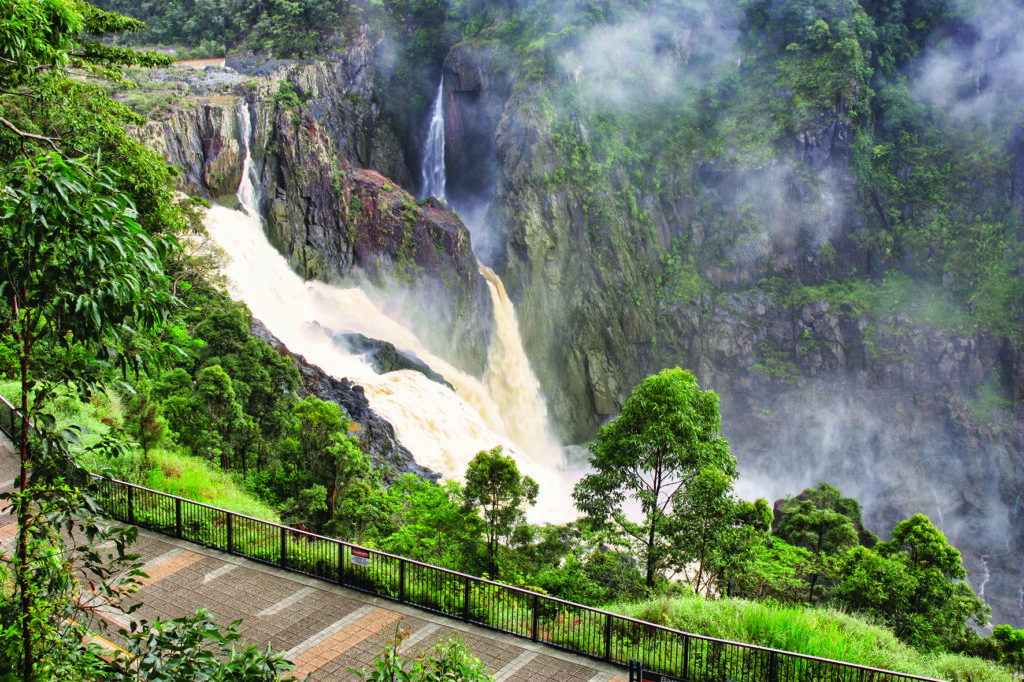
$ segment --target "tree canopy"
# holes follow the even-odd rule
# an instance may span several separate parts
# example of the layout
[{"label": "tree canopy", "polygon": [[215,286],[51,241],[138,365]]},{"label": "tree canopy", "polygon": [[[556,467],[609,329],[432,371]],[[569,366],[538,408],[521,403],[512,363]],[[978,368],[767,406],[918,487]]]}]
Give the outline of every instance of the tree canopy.
[{"label": "tree canopy", "polygon": [[[169,641],[160,637],[172,629],[193,648],[185,667],[208,679],[277,679],[291,664],[251,648],[239,655],[227,646],[202,654],[208,645],[238,637],[229,630],[227,638],[203,616],[176,623],[154,624],[126,637],[147,652],[136,658],[104,658],[96,645],[85,645],[89,614],[101,607],[125,608],[123,600],[138,585],[139,563],[126,551],[135,530],[113,529],[97,520],[98,508],[86,489],[90,482],[75,460],[82,449],[70,431],[57,429],[51,410],[59,391],[87,400],[145,367],[162,346],[156,331],[178,307],[166,265],[176,262],[179,249],[175,236],[192,218],[173,196],[167,165],[128,137],[126,125],[139,119],[110,99],[91,79],[120,78],[123,65],[167,63],[167,58],[103,45],[94,39],[110,32],[141,29],[140,23],[75,0],[3,0],[0,4],[0,238],[0,329],[4,360],[16,366],[22,419],[16,445],[21,465],[15,491],[1,496],[17,513],[16,555],[3,582],[3,618],[0,622],[0,676],[30,682],[43,679],[84,680],[150,677],[167,660]],[[113,435],[95,447],[117,453],[124,448]],[[115,551],[109,558],[95,547],[109,540]]]},{"label": "tree canopy", "polygon": [[[680,565],[694,556],[696,539],[690,540],[681,532],[711,519],[707,512],[727,497],[736,474],[736,463],[722,434],[717,394],[700,390],[692,373],[677,368],[665,370],[644,380],[629,396],[619,417],[603,427],[590,447],[593,473],[586,475],[574,488],[573,497],[579,509],[598,526],[613,524],[636,543],[646,566],[646,586],[653,588],[657,577],[667,568]],[[627,509],[630,503],[639,505],[640,521]],[[713,538],[702,534],[700,542],[713,542]]]},{"label": "tree canopy", "polygon": [[478,510],[483,521],[488,555],[488,568],[492,577],[497,577],[499,570],[498,555],[499,541],[510,537],[517,527],[525,521],[525,507],[535,505],[539,487],[532,477],[521,475],[514,459],[504,454],[500,445],[490,450],[477,453],[467,467],[463,492],[465,508]]}]

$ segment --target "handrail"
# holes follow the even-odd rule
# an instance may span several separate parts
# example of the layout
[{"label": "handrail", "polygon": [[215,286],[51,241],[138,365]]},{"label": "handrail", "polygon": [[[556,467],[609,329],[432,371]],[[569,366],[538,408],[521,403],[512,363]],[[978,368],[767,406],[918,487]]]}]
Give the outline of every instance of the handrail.
[{"label": "handrail", "polygon": [[[733,679],[749,682],[791,682],[824,679],[867,681],[879,677],[887,681],[940,682],[939,680],[689,633],[456,571],[238,513],[92,473],[100,488],[106,514],[116,519],[164,533],[171,531],[179,538],[345,586],[624,667],[634,658],[648,671],[691,680]],[[10,410],[12,431],[14,416],[22,416],[1,396],[0,402]],[[169,501],[171,509],[162,509],[161,501]]]},{"label": "handrail", "polygon": [[4,419],[0,416],[0,430],[9,438],[13,441],[18,435],[14,433],[15,423],[15,417],[23,418],[20,412],[9,402],[2,396],[0,396],[0,413],[7,417],[6,424]]},{"label": "handrail", "polygon": [[[773,676],[768,670],[762,671],[769,676],[732,678],[755,680],[817,679],[822,665],[857,673],[857,679],[864,679],[863,674],[882,675],[888,680],[911,680],[921,682],[942,682],[935,679],[881,669],[685,632],[513,586],[485,579],[277,523],[256,518],[129,483],[93,474],[94,478],[132,496],[136,493],[170,501],[175,507],[174,535],[186,540],[221,549],[266,563],[273,563],[288,569],[404,603],[465,620],[625,667],[630,659],[638,656],[635,650],[622,657],[613,653],[609,640],[587,648],[567,646],[554,640],[536,638],[537,623],[522,632],[489,622],[484,618],[466,616],[471,604],[463,603],[459,610],[427,607],[403,595],[410,587],[407,576],[412,568],[434,572],[467,587],[461,596],[467,602],[471,599],[471,587],[492,588],[514,593],[524,602],[518,606],[520,620],[534,614],[541,606],[580,611],[600,618],[608,631],[634,630],[642,634],[636,646],[642,647],[643,640],[670,637],[686,641],[691,650],[701,649],[705,659],[708,650],[717,650],[716,657],[727,663],[735,663],[738,659],[724,655],[726,648],[741,649],[749,660],[755,653],[774,663],[764,664],[779,672]],[[235,542],[229,547],[201,536],[203,532],[189,534],[184,526],[181,507],[187,505],[223,516],[223,526],[237,528],[239,521],[249,522],[280,534],[282,552],[275,561],[248,553]],[[288,539],[308,543],[320,542],[336,546],[342,559],[322,574],[294,566],[298,561],[288,560]],[[342,574],[360,570],[352,563],[352,550],[358,550],[377,560],[377,569],[365,573],[400,581],[388,589],[368,588],[366,581],[346,580]],[[653,660],[644,661],[645,668],[669,675],[688,665],[677,653],[657,652]],[[802,661],[809,677],[791,677],[783,675],[781,668],[792,667],[792,661]],[[124,518],[115,510],[115,518],[146,527],[148,521],[138,518],[130,504],[128,510],[132,518]],[[388,570],[379,564],[386,561],[397,562],[399,570]],[[171,524],[158,524],[155,530],[167,532]],[[706,678],[698,676],[690,679],[710,679],[710,673]],[[643,662],[645,652],[641,651],[639,658]]]}]

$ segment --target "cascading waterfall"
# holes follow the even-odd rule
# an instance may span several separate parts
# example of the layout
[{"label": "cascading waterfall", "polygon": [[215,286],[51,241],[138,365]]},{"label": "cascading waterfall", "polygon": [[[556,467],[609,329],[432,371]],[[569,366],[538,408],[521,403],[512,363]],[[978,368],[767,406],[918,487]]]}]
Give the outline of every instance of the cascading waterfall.
[{"label": "cascading waterfall", "polygon": [[423,198],[433,196],[443,201],[446,199],[446,173],[444,157],[445,147],[445,128],[443,104],[443,92],[444,80],[442,76],[435,98],[432,109],[432,116],[429,124],[422,164]]},{"label": "cascading waterfall", "polygon": [[543,456],[544,460],[553,464],[562,464],[562,451],[548,430],[548,415],[538,381],[530,366],[523,347],[513,306],[499,277],[489,268],[480,263],[479,270],[487,282],[494,309],[494,334],[489,351],[487,368],[483,380],[490,394],[499,404],[507,432],[517,443],[529,445],[534,457]]},{"label": "cascading waterfall", "polygon": [[242,175],[237,192],[237,197],[246,214],[258,222],[260,218],[259,203],[259,184],[255,166],[250,152],[252,145],[252,133],[251,114],[248,104],[245,100],[239,100],[238,111],[238,119],[240,138],[244,145],[244,151]]},{"label": "cascading waterfall", "polygon": [[[519,340],[512,308],[498,278],[484,269],[495,300],[496,318],[495,347],[490,352],[486,386],[428,351],[410,330],[388,317],[357,287],[339,287],[313,281],[303,281],[266,239],[258,212],[258,194],[248,142],[251,132],[248,110],[243,107],[238,119],[246,147],[238,196],[244,212],[214,205],[207,213],[205,224],[212,239],[231,257],[221,269],[234,296],[247,304],[256,318],[290,348],[335,377],[346,377],[363,386],[372,408],[394,425],[398,438],[414,455],[417,462],[443,474],[447,478],[461,478],[470,459],[478,452],[499,445],[515,457],[520,470],[540,483],[540,498],[529,518],[539,521],[567,520],[576,514],[566,494],[580,473],[563,471],[560,449],[546,431],[546,411]],[[409,369],[378,375],[362,356],[354,355],[330,339],[334,333],[351,331],[391,342],[395,347],[413,352],[456,387],[454,391]]]}]

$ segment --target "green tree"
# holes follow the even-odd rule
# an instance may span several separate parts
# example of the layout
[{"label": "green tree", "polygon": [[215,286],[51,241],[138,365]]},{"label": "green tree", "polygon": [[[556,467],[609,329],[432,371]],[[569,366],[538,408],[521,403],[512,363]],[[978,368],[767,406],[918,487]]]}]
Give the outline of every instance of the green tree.
[{"label": "green tree", "polygon": [[138,442],[142,446],[144,461],[148,461],[149,452],[151,448],[159,444],[165,436],[167,431],[167,421],[163,418],[161,408],[158,402],[154,401],[149,394],[147,388],[142,391],[135,393],[129,405],[129,418],[127,424],[129,432]]},{"label": "green tree", "polygon": [[228,469],[232,458],[236,433],[241,430],[243,418],[241,406],[238,401],[231,378],[220,365],[214,364],[203,368],[197,375],[196,388],[197,396],[207,418],[207,428],[203,429],[206,448],[210,455],[217,458],[222,469]]},{"label": "green tree", "polygon": [[761,534],[749,547],[741,562],[730,571],[723,586],[724,590],[731,596],[758,600],[771,599],[784,602],[798,602],[808,590],[808,584],[804,577],[810,573],[813,557],[807,550],[801,547],[795,547],[780,539]]},{"label": "green tree", "polygon": [[992,639],[999,644],[999,660],[1005,664],[1024,669],[1024,629],[1015,629],[1009,624],[996,625],[993,629]]},{"label": "green tree", "polygon": [[[112,172],[95,160],[65,160],[53,153],[33,160],[17,161],[0,171],[0,240],[6,245],[0,254],[0,291],[15,312],[4,332],[16,341],[20,374],[20,409],[24,416],[17,445],[20,459],[16,580],[21,601],[23,680],[32,679],[37,645],[31,618],[33,602],[28,530],[31,502],[30,490],[40,479],[68,471],[70,452],[65,438],[53,431],[54,420],[44,410],[59,386],[72,385],[83,398],[102,390],[104,382],[115,378],[108,370],[117,365],[125,366],[138,359],[123,355],[119,341],[139,328],[152,328],[164,318],[173,303],[166,286],[162,262],[175,243],[146,235],[135,219],[135,209],[115,185]],[[38,427],[37,435],[30,432],[29,421]]]},{"label": "green tree", "polygon": [[[56,431],[49,409],[59,389],[87,400],[143,365],[146,353],[138,335],[152,332],[175,306],[164,264],[175,259],[178,245],[169,235],[188,221],[173,198],[166,165],[127,136],[126,123],[139,120],[106,96],[90,77],[119,77],[122,65],[168,63],[169,59],[108,46],[85,37],[141,28],[141,24],[77,0],[1,0],[0,9],[0,173],[0,296],[6,314],[0,315],[0,336],[16,362],[22,423],[15,442],[21,463],[15,492],[6,494],[17,516],[14,561],[3,563],[0,666],[5,680],[109,680],[111,669],[95,645],[83,645],[85,615],[92,606],[117,605],[139,573],[132,556],[124,553],[134,530],[112,531],[96,518],[97,509],[85,486],[88,476],[77,465],[73,434]],[[118,445],[107,440],[98,446],[116,452]],[[101,549],[112,539],[114,550]]]},{"label": "green tree", "polygon": [[905,607],[888,609],[883,615],[900,638],[918,648],[926,650],[940,650],[964,641],[969,622],[984,626],[988,621],[990,609],[973,591],[965,581],[967,574],[961,563],[961,553],[949,544],[944,534],[923,514],[916,514],[894,527],[891,541],[877,544],[876,549],[880,556],[904,562],[908,573],[916,582],[915,589],[908,595]]},{"label": "green tree", "polygon": [[[682,524],[695,523],[696,519],[686,517],[688,504],[684,504],[677,510],[672,503],[708,468],[731,481],[736,475],[736,463],[726,440],[722,437],[718,398],[712,391],[701,391],[691,372],[675,368],[665,370],[644,380],[631,394],[618,418],[602,428],[590,448],[593,473],[586,475],[575,487],[573,497],[579,509],[598,526],[612,524],[638,544],[646,567],[646,585],[653,589],[657,576],[666,568],[681,561],[673,556],[673,549],[683,552],[680,556],[692,556],[692,549],[684,538],[676,538],[675,533]],[[623,510],[628,500],[640,504],[641,521],[631,520]]]},{"label": "green tree", "polygon": [[[840,490],[825,482],[819,482],[816,487],[806,489],[797,496],[796,500],[810,500],[819,509],[828,509],[848,517],[854,525],[860,544],[869,548],[874,546],[878,541],[878,537],[864,526],[862,519],[862,506],[856,499],[843,496]],[[783,505],[783,512],[795,502],[787,500]]]},{"label": "green tree", "polygon": [[531,477],[521,475],[513,458],[502,454],[502,446],[497,446],[490,450],[477,453],[467,467],[463,492],[465,510],[478,510],[481,515],[487,551],[488,571],[491,577],[497,577],[499,572],[498,553],[500,540],[510,538],[518,526],[525,523],[525,507],[535,505],[539,487]]},{"label": "green tree", "polygon": [[906,558],[899,556],[886,557],[871,549],[856,546],[841,561],[838,570],[839,581],[832,595],[833,601],[857,612],[872,616],[891,626],[900,615],[908,612],[911,599],[918,587],[917,577],[908,569]]},{"label": "green tree", "polygon": [[819,509],[812,500],[802,500],[795,505],[789,504],[774,531],[775,535],[792,545],[804,548],[811,552],[813,559],[809,581],[808,602],[813,604],[815,600],[815,588],[824,581],[830,583],[834,576],[837,558],[857,544],[857,533],[852,521],[846,516],[830,509]]},{"label": "green tree", "polygon": [[537,586],[553,596],[589,605],[602,606],[612,602],[643,598],[645,594],[644,578],[633,551],[608,533],[591,531],[578,522],[563,525],[546,525],[537,529],[537,541],[518,550],[516,560],[528,584]]},{"label": "green tree", "polygon": [[683,566],[687,581],[695,593],[709,595],[713,592],[713,581],[716,576],[720,577],[725,569],[739,560],[751,538],[739,522],[740,505],[732,494],[733,476],[713,466],[705,466],[683,489],[676,493],[672,502],[672,517],[670,525],[674,544],[673,561]]},{"label": "green tree", "polygon": [[389,512],[388,524],[390,531],[380,544],[386,551],[457,570],[476,571],[480,565],[477,539],[480,535],[480,519],[476,516],[463,513],[462,489],[456,481],[435,482],[421,479],[411,474],[406,474],[391,483],[386,495]]},{"label": "green tree", "polygon": [[[0,500],[19,510],[27,499],[27,513],[19,516],[19,531],[28,539],[17,550],[27,558],[27,574],[19,556],[12,559],[0,550],[0,680],[94,680],[103,678],[97,672],[105,663],[98,647],[82,646],[83,638],[89,634],[85,625],[98,610],[124,609],[124,599],[135,591],[141,574],[137,556],[126,552],[137,536],[136,528],[113,526],[101,519],[94,500],[81,490],[58,481],[33,483],[28,488],[0,495]],[[23,629],[26,618],[32,629],[27,641]],[[30,655],[25,656],[26,640],[31,647]],[[32,665],[25,668],[26,658]]]}]

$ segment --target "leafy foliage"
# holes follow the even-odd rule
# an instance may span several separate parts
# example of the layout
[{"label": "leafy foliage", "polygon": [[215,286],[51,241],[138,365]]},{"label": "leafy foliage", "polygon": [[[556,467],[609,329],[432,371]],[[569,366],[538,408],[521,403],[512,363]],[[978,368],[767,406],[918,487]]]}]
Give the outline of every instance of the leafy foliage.
[{"label": "leafy foliage", "polygon": [[[646,584],[653,589],[657,576],[670,566],[680,567],[695,557],[703,562],[710,545],[717,541],[717,535],[735,515],[734,505],[726,500],[737,468],[721,432],[717,395],[710,391],[700,391],[692,374],[675,367],[645,379],[632,393],[618,418],[602,428],[590,447],[594,472],[583,477],[572,493],[577,505],[598,527],[612,523],[636,542],[646,563]],[[627,517],[623,504],[628,499],[639,503],[643,520],[636,522]],[[699,528],[705,531],[688,538],[686,532]]]},{"label": "leafy foliage", "polygon": [[520,475],[515,461],[511,456],[503,455],[501,445],[489,451],[481,451],[471,460],[466,470],[463,497],[465,510],[478,510],[481,515],[486,539],[489,572],[496,577],[499,571],[498,553],[499,541],[504,538],[508,539],[525,520],[525,507],[535,504],[538,492],[538,485],[531,477]]},{"label": "leafy foliage", "polygon": [[376,659],[371,672],[350,670],[365,682],[441,682],[445,680],[463,680],[467,682],[489,682],[494,679],[480,661],[466,647],[460,639],[454,638],[438,643],[428,652],[410,661],[406,660],[400,651],[403,640],[409,636],[410,631],[402,629],[400,620],[392,636],[386,641],[384,650]]},{"label": "leafy foliage", "polygon": [[261,653],[254,645],[237,650],[241,635],[237,632],[238,620],[224,627],[215,624],[206,610],[200,610],[193,615],[171,620],[158,619],[153,622],[132,622],[130,628],[120,630],[126,642],[124,651],[118,651],[104,673],[105,679],[123,682],[137,680],[166,681],[190,679],[223,682],[288,682],[296,679],[285,675],[293,666],[279,654],[272,654],[269,648]]}]

